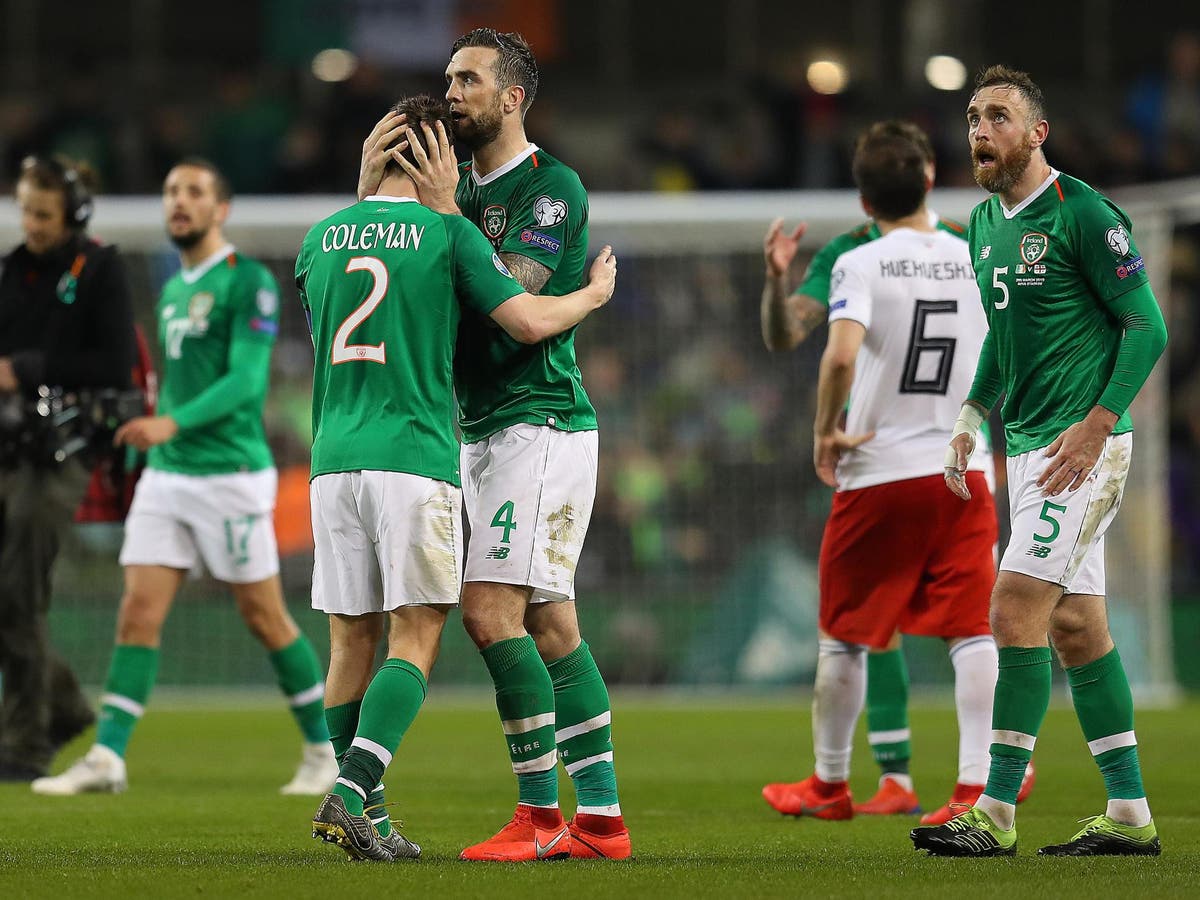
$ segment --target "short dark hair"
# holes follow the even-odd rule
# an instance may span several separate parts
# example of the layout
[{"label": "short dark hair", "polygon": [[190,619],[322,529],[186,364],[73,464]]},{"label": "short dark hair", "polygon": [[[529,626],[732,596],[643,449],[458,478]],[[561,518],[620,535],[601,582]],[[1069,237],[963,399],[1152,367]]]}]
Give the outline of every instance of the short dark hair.
[{"label": "short dark hair", "polygon": [[[432,128],[436,122],[441,121],[449,139],[453,141],[454,135],[448,107],[444,101],[425,94],[419,94],[399,99],[390,110],[396,114],[403,114],[406,118],[406,126],[412,128],[417,140],[424,140],[424,132],[420,124],[427,123]],[[385,164],[384,177],[396,173],[405,174],[399,163],[389,156]],[[401,155],[414,166],[418,165],[411,146],[407,146],[401,151]]]},{"label": "short dark hair", "polygon": [[1045,106],[1044,97],[1041,89],[1026,72],[1010,68],[1002,64],[989,67],[979,72],[975,80],[974,93],[986,88],[1000,85],[1014,88],[1025,99],[1028,106],[1032,122],[1038,122],[1045,118]]},{"label": "short dark hair", "polygon": [[491,28],[476,28],[456,40],[451,49],[451,57],[464,47],[483,47],[497,50],[494,72],[501,90],[518,85],[524,89],[525,95],[522,105],[522,114],[527,112],[537,93],[539,74],[536,60],[528,43],[519,32],[500,32]]},{"label": "short dark hair", "polygon": [[855,182],[863,198],[878,217],[890,220],[900,219],[913,213],[920,207],[928,191],[926,165],[931,162],[932,152],[929,139],[921,129],[912,123],[893,120],[873,123],[857,140],[852,169]]},{"label": "short dark hair", "polygon": [[229,202],[233,196],[232,185],[216,164],[205,158],[197,155],[191,155],[185,157],[174,164],[172,168],[187,166],[201,169],[210,173],[213,179],[215,194],[220,202]]}]

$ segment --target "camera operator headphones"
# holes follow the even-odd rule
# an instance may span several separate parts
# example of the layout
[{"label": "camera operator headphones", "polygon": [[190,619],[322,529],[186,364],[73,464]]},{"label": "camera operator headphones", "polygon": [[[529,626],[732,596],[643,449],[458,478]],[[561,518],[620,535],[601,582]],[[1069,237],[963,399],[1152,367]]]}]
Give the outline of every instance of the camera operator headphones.
[{"label": "camera operator headphones", "polygon": [[65,204],[65,217],[67,225],[76,230],[82,230],[90,219],[94,209],[94,203],[91,192],[83,182],[79,172],[73,167],[64,164],[51,156],[29,156],[23,160],[21,168],[22,174],[34,168],[39,168],[49,171],[61,181]]}]

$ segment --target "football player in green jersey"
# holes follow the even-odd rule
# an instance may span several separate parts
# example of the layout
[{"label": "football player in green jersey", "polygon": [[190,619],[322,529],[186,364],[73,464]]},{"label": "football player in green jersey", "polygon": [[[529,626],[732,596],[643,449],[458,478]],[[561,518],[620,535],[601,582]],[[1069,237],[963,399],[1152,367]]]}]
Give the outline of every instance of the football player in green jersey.
[{"label": "football player in green jersey", "polygon": [[[445,619],[461,593],[462,547],[459,445],[454,432],[453,360],[460,318],[470,312],[487,317],[519,344],[536,344],[575,325],[612,295],[617,261],[606,246],[594,263],[586,287],[556,298],[533,297],[511,276],[490,244],[466,218],[431,211],[404,170],[393,160],[374,194],[312,226],[296,263],[296,280],[311,326],[315,353],[311,498],[315,544],[312,604],[330,615],[331,653],[326,714],[334,747],[341,760],[340,776],[313,819],[314,835],[339,844],[355,859],[417,858],[421,849],[392,830],[383,811],[382,775],[423,702]],[[445,123],[446,104],[421,96],[400,101],[394,109],[413,125]],[[388,659],[372,678],[373,659],[387,621]],[[547,855],[565,857],[567,847],[557,846]]]},{"label": "football player in green jersey", "polygon": [[238,253],[221,231],[230,210],[230,192],[222,175],[207,161],[189,157],[170,169],[163,187],[163,203],[168,233],[180,252],[184,267],[165,284],[157,308],[162,378],[157,415],[134,418],[119,429],[115,441],[149,451],[147,469],[139,481],[127,520],[120,560],[125,572],[125,589],[118,615],[116,642],[105,685],[96,742],[86,755],[61,775],[33,781],[32,790],[45,794],[74,794],[87,791],[122,791],[126,786],[125,750],[155,682],[162,626],[186,574],[202,563],[215,577],[228,583],[244,621],[266,650],[305,740],[301,764],[283,793],[324,794],[338,772],[323,714],[323,676],[317,655],[286,609],[279,578],[279,563],[272,520],[277,478],[261,421],[272,347],[278,330],[278,288],[265,266]]},{"label": "football player in green jersey", "polygon": [[[835,261],[846,252],[878,239],[881,231],[872,219],[833,238],[815,254],[798,285],[790,294],[786,278],[808,225],[802,222],[790,234],[783,229],[783,219],[776,219],[770,226],[764,239],[765,282],[760,305],[760,321],[764,342],[770,351],[793,350],[827,319],[831,278]],[[878,791],[871,799],[853,806],[854,813],[872,815],[908,814],[920,809],[909,771],[911,756],[911,736],[908,717],[908,674],[899,633],[885,650],[870,650],[867,659],[867,701],[868,741],[881,774]],[[935,158],[932,144],[923,130],[913,123],[903,123],[899,126],[923,155],[930,184],[935,178]],[[931,223],[939,230],[965,239],[965,226],[930,212]],[[958,783],[950,803],[962,802],[983,786]],[[949,803],[928,814],[923,821],[943,821],[949,817]],[[1034,773],[1031,762],[1019,798],[1023,800],[1033,787]],[[989,484],[995,485],[989,471]]]},{"label": "football player in green jersey", "polygon": [[1077,717],[1107,788],[1107,808],[1066,843],[1041,848],[1040,855],[1157,855],[1161,849],[1141,778],[1130,687],[1107,625],[1105,606],[1104,535],[1120,504],[1132,449],[1132,427],[1127,410],[1166,345],[1166,330],[1126,213],[1088,185],[1052,168],[1042,150],[1049,133],[1041,90],[1026,73],[996,65],[979,73],[966,115],[975,179],[993,195],[972,211],[967,237],[990,330],[945,460],[946,483],[962,500],[971,500],[962,476],[977,426],[1000,397],[1007,440],[1011,536],[991,598],[991,620],[1001,659],[994,706],[990,769],[985,792],[970,811],[945,825],[914,829],[914,846],[942,856],[990,856],[1016,852],[1015,796],[1051,697],[1051,644],[1066,672]]},{"label": "football player in green jersey", "polygon": [[[462,595],[463,621],[492,675],[505,738],[518,787],[518,805],[512,820],[492,838],[462,851],[464,860],[501,861],[551,858],[567,851],[576,858],[626,858],[632,853],[618,798],[611,737],[611,709],[606,685],[580,632],[575,608],[574,575],[592,511],[597,471],[597,423],[575,360],[572,330],[532,346],[520,345],[476,313],[466,313],[459,330],[454,380],[460,408],[464,502],[471,527]],[[583,274],[587,244],[588,198],[575,172],[526,138],[523,121],[538,87],[538,67],[529,46],[520,35],[479,28],[455,41],[446,73],[454,133],[473,153],[459,171],[445,130],[422,126],[426,141],[414,144],[417,165],[403,164],[433,208],[466,216],[491,242],[505,264],[530,293],[559,296],[578,287]],[[365,145],[358,196],[378,182],[378,161],[407,125],[385,119]],[[575,785],[578,802],[575,817],[566,824],[558,807],[557,762],[560,757]]]}]

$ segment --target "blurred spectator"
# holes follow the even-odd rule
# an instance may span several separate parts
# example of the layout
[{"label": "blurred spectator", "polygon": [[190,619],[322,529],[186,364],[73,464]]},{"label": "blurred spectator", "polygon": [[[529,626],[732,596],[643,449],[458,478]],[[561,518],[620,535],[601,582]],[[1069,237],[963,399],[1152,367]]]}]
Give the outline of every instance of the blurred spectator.
[{"label": "blurred spectator", "polygon": [[203,138],[206,155],[228,178],[236,193],[268,193],[278,190],[281,183],[282,159],[281,144],[290,122],[288,105],[278,92],[265,92],[251,72],[239,69],[228,72],[220,79],[217,107],[206,117]]},{"label": "blurred spectator", "polygon": [[1180,31],[1173,36],[1168,43],[1164,69],[1137,82],[1130,94],[1127,115],[1130,122],[1143,138],[1143,155],[1156,175],[1167,178],[1194,175],[1200,166],[1200,33],[1193,31]]}]

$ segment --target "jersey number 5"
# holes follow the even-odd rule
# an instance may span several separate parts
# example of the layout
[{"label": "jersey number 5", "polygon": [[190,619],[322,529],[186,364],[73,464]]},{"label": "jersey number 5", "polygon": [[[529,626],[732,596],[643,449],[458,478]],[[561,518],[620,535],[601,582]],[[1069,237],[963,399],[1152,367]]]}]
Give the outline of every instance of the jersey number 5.
[{"label": "jersey number 5", "polygon": [[994,303],[994,309],[999,310],[1005,309],[1008,305],[1010,300],[1009,289],[1006,283],[1001,280],[1001,275],[1007,275],[1009,270],[1008,266],[993,268],[992,286],[1000,291],[1003,299]]},{"label": "jersey number 5", "polygon": [[372,362],[382,364],[386,363],[386,346],[384,341],[377,345],[348,344],[351,333],[372,315],[386,294],[389,282],[389,273],[383,262],[375,257],[365,256],[351,258],[346,265],[345,272],[366,271],[371,274],[373,281],[372,287],[365,300],[344,320],[335,333],[331,353],[332,364],[356,361]]},{"label": "jersey number 5", "polygon": [[[903,374],[899,390],[903,394],[919,393],[945,395],[948,389],[957,340],[953,337],[927,337],[925,331],[928,317],[937,314],[955,314],[957,310],[957,300],[917,300]],[[936,370],[932,378],[921,379],[917,373],[924,353],[938,354]]]}]

